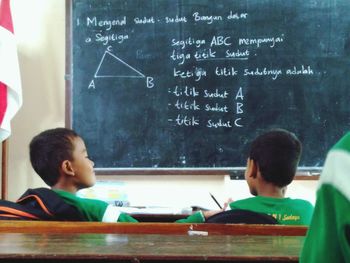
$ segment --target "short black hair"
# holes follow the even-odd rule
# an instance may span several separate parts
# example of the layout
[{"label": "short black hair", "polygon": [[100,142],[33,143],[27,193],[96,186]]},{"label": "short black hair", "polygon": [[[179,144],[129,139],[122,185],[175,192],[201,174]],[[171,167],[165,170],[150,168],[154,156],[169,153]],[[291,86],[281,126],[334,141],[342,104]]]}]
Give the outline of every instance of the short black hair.
[{"label": "short black hair", "polygon": [[301,143],[295,134],[283,129],[273,129],[259,136],[252,142],[249,154],[249,158],[254,161],[258,166],[262,176],[266,181],[274,184],[280,187],[283,187],[291,183],[294,178],[301,154],[302,150],[302,146]]},{"label": "short black hair", "polygon": [[42,132],[35,136],[31,141],[29,147],[30,155],[30,159],[32,166],[35,171],[43,180],[47,185],[52,186],[58,182],[59,176],[59,168],[64,160],[72,160],[72,156],[74,148],[73,139],[80,136],[74,131],[70,129],[66,128],[54,128]]}]

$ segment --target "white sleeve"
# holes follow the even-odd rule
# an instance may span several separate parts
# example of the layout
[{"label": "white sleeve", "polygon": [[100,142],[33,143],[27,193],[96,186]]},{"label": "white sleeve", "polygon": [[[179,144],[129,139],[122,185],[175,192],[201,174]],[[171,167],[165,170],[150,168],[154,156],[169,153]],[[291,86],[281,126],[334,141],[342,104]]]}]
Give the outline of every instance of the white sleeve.
[{"label": "white sleeve", "polygon": [[103,216],[102,221],[103,222],[117,222],[120,215],[120,211],[119,210],[116,206],[110,205],[108,205]]}]

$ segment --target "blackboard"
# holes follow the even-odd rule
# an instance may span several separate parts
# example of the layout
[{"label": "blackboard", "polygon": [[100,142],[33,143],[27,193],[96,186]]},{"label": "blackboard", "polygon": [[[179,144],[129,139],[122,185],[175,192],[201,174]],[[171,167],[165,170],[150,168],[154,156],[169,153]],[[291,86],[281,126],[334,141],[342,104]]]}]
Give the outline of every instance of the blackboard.
[{"label": "blackboard", "polygon": [[249,144],[254,137],[271,128],[283,128],[294,132],[303,143],[303,153],[299,168],[317,168],[322,167],[327,151],[350,127],[350,0],[147,0],[69,0],[67,6],[67,49],[68,125],[76,130],[84,139],[97,170],[140,169],[229,169],[245,166]]}]

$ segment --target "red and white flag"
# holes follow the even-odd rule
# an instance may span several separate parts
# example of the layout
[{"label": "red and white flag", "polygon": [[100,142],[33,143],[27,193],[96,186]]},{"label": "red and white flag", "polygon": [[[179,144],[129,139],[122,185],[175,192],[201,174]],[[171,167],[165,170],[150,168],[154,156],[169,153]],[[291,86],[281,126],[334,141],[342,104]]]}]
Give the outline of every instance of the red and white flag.
[{"label": "red and white flag", "polygon": [[11,133],[11,129],[10,122],[22,105],[22,92],[20,74],[17,52],[17,47],[13,27],[10,6],[10,0],[0,0],[0,142],[9,137]]}]

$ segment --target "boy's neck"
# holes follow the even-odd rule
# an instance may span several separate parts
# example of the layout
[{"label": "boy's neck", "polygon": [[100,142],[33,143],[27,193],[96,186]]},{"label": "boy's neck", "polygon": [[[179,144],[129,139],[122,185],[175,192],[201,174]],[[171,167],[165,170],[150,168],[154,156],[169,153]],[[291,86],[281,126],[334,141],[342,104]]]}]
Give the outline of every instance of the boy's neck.
[{"label": "boy's neck", "polygon": [[50,188],[55,189],[61,190],[75,194],[76,194],[77,190],[75,186],[69,185],[67,183],[67,185],[60,183],[58,183],[56,184]]},{"label": "boy's neck", "polygon": [[284,198],[286,192],[287,186],[281,187],[274,184],[265,180],[261,174],[259,170],[258,171],[256,179],[256,189],[257,196],[261,196],[277,198]]},{"label": "boy's neck", "polygon": [[278,187],[274,185],[269,184],[262,187],[257,191],[257,195],[260,196],[270,197],[277,198],[283,198],[285,197],[286,187]]}]

